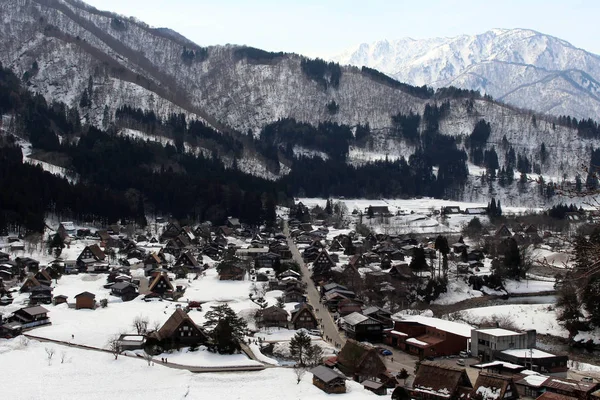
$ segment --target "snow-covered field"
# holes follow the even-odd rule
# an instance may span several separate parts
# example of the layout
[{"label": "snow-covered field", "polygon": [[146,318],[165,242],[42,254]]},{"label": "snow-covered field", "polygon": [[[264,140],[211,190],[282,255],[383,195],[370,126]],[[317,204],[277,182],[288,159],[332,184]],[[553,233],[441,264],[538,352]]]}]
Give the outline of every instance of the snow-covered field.
[{"label": "snow-covered field", "polygon": [[[269,368],[260,372],[194,374],[186,370],[173,369],[159,365],[149,366],[144,360],[121,357],[116,361],[112,355],[32,341],[25,345],[18,339],[0,340],[0,365],[7,366],[0,375],[3,398],[27,400],[42,399],[47,400],[81,398],[102,400],[109,398],[117,400],[154,399],[216,399],[279,400],[284,394],[295,399],[326,399],[331,397],[312,385],[312,374],[306,373],[298,385],[292,368]],[[358,383],[347,381],[347,394],[340,396],[347,400],[377,398],[374,394],[365,390]],[[55,350],[50,366],[45,348]],[[64,362],[60,362],[64,351]]]},{"label": "snow-covered field", "polygon": [[[363,213],[363,224],[378,233],[393,233],[397,234],[414,233],[428,233],[432,234],[447,233],[459,233],[475,216],[484,222],[488,222],[488,217],[484,215],[451,214],[444,218],[437,215],[442,207],[457,206],[463,211],[467,208],[486,207],[487,203],[475,203],[461,202],[429,198],[420,198],[418,199],[381,199],[377,200],[361,199],[332,199],[336,202],[341,201],[347,208],[349,213],[356,212],[351,218],[353,223],[357,222],[359,218],[358,213]],[[387,206],[392,216],[386,218],[377,216],[369,220],[366,214],[369,206]],[[299,198],[296,202],[301,202],[310,208],[318,205],[325,209],[326,199],[318,198]],[[540,211],[524,207],[503,207],[504,212],[518,214],[534,211]]]},{"label": "snow-covered field", "polygon": [[459,319],[475,325],[479,325],[485,322],[491,322],[496,319],[501,323],[511,323],[514,328],[522,330],[535,329],[538,334],[544,334],[562,337],[568,337],[568,332],[557,323],[557,317],[555,308],[553,304],[527,304],[515,305],[508,305],[474,308],[461,311],[455,314]]}]

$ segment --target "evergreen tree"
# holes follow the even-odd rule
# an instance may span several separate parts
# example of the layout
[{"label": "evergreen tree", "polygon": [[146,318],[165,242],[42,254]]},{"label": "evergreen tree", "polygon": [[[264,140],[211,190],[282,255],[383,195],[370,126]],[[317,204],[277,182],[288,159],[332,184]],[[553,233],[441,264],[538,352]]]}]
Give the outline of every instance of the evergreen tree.
[{"label": "evergreen tree", "polygon": [[558,290],[556,306],[558,309],[557,321],[569,331],[569,337],[572,338],[577,334],[580,324],[580,319],[584,317],[581,311],[582,305],[579,300],[577,293],[577,289],[572,280],[569,280],[562,284]]},{"label": "evergreen tree", "polygon": [[418,272],[416,273],[425,271],[429,269],[429,267],[427,263],[424,249],[421,247],[416,247],[413,251],[413,257],[409,266],[413,271]]},{"label": "evergreen tree", "polygon": [[305,331],[299,331],[294,335],[290,341],[289,345],[291,357],[301,366],[305,366],[308,359],[308,354],[310,350],[311,346],[311,339]]},{"label": "evergreen tree", "polygon": [[210,330],[210,335],[217,352],[231,354],[240,348],[239,343],[243,342],[244,335],[246,334],[247,327],[246,323],[242,318],[238,317],[234,311],[226,303],[222,305],[211,306],[211,309],[205,315],[206,320],[203,325],[206,329]]}]

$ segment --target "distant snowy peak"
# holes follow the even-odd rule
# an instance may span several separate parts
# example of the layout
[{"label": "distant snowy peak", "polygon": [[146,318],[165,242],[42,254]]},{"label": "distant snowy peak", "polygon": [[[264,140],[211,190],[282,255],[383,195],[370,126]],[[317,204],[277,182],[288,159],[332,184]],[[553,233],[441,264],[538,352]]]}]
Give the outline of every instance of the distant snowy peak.
[{"label": "distant snowy peak", "polygon": [[[331,59],[339,63],[375,68],[401,81],[420,86],[425,85],[440,87],[451,85],[480,91],[519,106],[526,106],[540,112],[553,114],[557,110],[581,118],[596,118],[600,111],[600,101],[596,96],[596,82],[600,80],[600,57],[580,49],[561,39],[526,29],[494,29],[478,35],[464,35],[448,38],[382,40],[372,43],[363,43]],[[568,82],[566,93],[564,85],[556,85],[555,79],[560,76],[566,78],[559,73],[573,74],[586,77],[589,84],[578,79]],[[547,85],[543,98],[532,98],[528,89],[533,85],[539,87]],[[528,68],[532,69],[523,76],[522,72]],[[560,86],[560,89],[550,90],[554,86]]]}]

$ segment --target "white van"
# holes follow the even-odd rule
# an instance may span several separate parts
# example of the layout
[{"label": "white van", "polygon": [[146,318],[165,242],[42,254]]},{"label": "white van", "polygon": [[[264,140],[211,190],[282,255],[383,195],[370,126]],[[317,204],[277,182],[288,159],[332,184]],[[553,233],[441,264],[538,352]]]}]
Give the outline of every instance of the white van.
[{"label": "white van", "polygon": [[459,354],[460,357],[463,358],[468,358],[469,356],[467,351],[460,351]]}]

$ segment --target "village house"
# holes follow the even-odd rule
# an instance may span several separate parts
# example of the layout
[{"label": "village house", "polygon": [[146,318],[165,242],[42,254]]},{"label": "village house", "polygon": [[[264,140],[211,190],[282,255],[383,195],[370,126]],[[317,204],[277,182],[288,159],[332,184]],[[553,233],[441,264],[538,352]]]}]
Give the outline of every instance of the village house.
[{"label": "village house", "polygon": [[383,326],[381,322],[369,317],[363,315],[357,312],[355,312],[344,317],[342,327],[346,335],[346,337],[360,341],[380,342],[382,337],[383,330]]},{"label": "village house", "polygon": [[95,294],[85,291],[75,296],[75,308],[78,309],[95,309],[96,303],[95,298]]},{"label": "village house", "polygon": [[473,389],[472,384],[464,368],[459,368],[455,366],[426,361],[422,361],[419,366],[413,383],[412,394],[415,398],[425,400],[468,399]]},{"label": "village house", "polygon": [[67,303],[68,296],[62,295],[58,295],[53,297],[53,303],[55,306],[58,305],[62,304]]},{"label": "village house", "polygon": [[148,344],[157,344],[166,349],[173,348],[177,348],[180,346],[189,346],[202,344],[208,342],[208,337],[204,330],[194,323],[194,322],[186,312],[180,308],[176,308],[174,312],[164,324],[161,328],[154,332],[150,332],[147,336],[147,340]]},{"label": "village house", "polygon": [[246,276],[246,271],[243,267],[232,262],[221,262],[217,268],[219,276],[219,280],[244,280],[245,274]]},{"label": "village house", "polygon": [[378,395],[383,396],[387,395],[387,389],[386,385],[382,382],[379,382],[371,380],[366,380],[362,382],[362,384],[364,389],[372,392]]},{"label": "village house", "polygon": [[383,378],[385,379],[387,375],[387,369],[376,348],[365,344],[360,343],[352,339],[348,339],[338,355],[336,365],[339,370],[356,381],[361,382],[368,379],[374,380]]},{"label": "village house", "polygon": [[14,312],[12,316],[9,318],[9,322],[14,322],[18,323],[23,330],[34,327],[42,325],[50,324],[50,321],[47,315],[49,311],[43,307],[38,305],[39,306],[31,306],[20,309]]},{"label": "village house", "polygon": [[141,349],[144,347],[146,339],[144,335],[130,334],[121,334],[118,339],[118,346],[121,351],[131,351]]},{"label": "village house", "polygon": [[343,317],[356,312],[358,313],[362,313],[363,302],[355,298],[346,298],[339,301],[336,308],[339,316]]},{"label": "village house", "polygon": [[306,296],[303,289],[302,289],[295,285],[287,287],[284,291],[283,298],[284,296],[284,302],[289,303],[296,302],[298,303],[306,301]]},{"label": "village house", "polygon": [[313,281],[318,282],[323,280],[325,281],[331,278],[332,274],[331,270],[336,264],[331,258],[326,250],[322,250],[314,261],[313,264],[313,272],[312,277]]},{"label": "village house", "polygon": [[39,269],[40,262],[36,260],[29,257],[16,257],[15,261],[17,265],[18,269],[26,271],[30,273],[36,273]]},{"label": "village house", "polygon": [[77,266],[81,272],[104,272],[109,270],[108,263],[105,262],[106,258],[105,254],[97,244],[86,246],[80,254],[77,259]]},{"label": "village house", "polygon": [[257,326],[266,327],[277,327],[288,328],[288,312],[282,308],[275,306],[271,306],[264,309],[257,310],[255,317]]},{"label": "village house", "polygon": [[112,285],[110,289],[111,289],[111,294],[115,296],[119,297],[124,301],[129,301],[135,299],[138,295],[137,286],[130,282],[122,281],[123,282],[118,282]]},{"label": "village house", "polygon": [[157,272],[153,275],[153,279],[152,279],[148,289],[152,293],[163,296],[174,291],[174,289],[168,276],[166,273]]},{"label": "village house", "polygon": [[339,280],[348,286],[352,290],[358,290],[362,286],[363,280],[356,266],[349,264],[344,268],[340,276]]},{"label": "village house", "polygon": [[498,351],[494,351],[493,357],[498,360],[525,366],[528,369],[539,372],[565,376],[568,369],[568,356],[559,356],[534,348],[527,349],[510,349]]},{"label": "village house", "polygon": [[301,303],[292,311],[291,320],[291,324],[294,330],[305,329],[310,330],[318,328],[318,322],[316,317],[311,306],[307,303]]},{"label": "village house", "polygon": [[536,330],[531,330],[524,332],[516,332],[504,329],[496,328],[489,328],[485,329],[473,329],[471,332],[471,348],[472,354],[479,357],[481,361],[490,361],[494,359],[494,352],[511,349],[525,349],[534,348],[536,343]]},{"label": "village house", "polygon": [[394,324],[392,318],[392,313],[379,307],[372,306],[362,310],[362,314],[366,316],[374,319],[380,321],[385,329],[392,328]]},{"label": "village house", "polygon": [[158,255],[157,253],[150,253],[146,258],[143,263],[145,269],[153,269],[158,268],[163,265],[163,263],[161,259]]},{"label": "village house", "polygon": [[40,286],[41,285],[39,281],[35,278],[33,274],[29,274],[21,286],[20,290],[18,290],[22,293],[27,292],[29,292],[32,287]]},{"label": "village house", "polygon": [[551,392],[560,395],[569,396],[581,400],[591,400],[597,396],[592,397],[592,393],[596,391],[600,388],[600,384],[595,382],[584,382],[572,379],[551,377],[548,377],[541,385],[543,392]]},{"label": "village house", "polygon": [[29,289],[30,294],[29,301],[29,305],[48,304],[52,304],[52,294],[53,288],[49,286],[43,285],[34,286]]},{"label": "village house", "polygon": [[52,282],[52,278],[47,269],[43,268],[38,271],[34,276],[40,284],[48,286],[50,286]]},{"label": "village house", "polygon": [[471,393],[471,399],[478,400],[498,399],[511,400],[519,399],[519,394],[512,377],[502,375],[498,375],[485,372],[480,372]]},{"label": "village house", "polygon": [[181,226],[175,221],[171,221],[173,222],[169,222],[163,231],[160,237],[160,241],[162,242],[175,237],[179,235],[181,232]]},{"label": "village house", "polygon": [[428,356],[434,356],[432,357],[455,355],[468,349],[468,343],[471,338],[471,327],[468,325],[434,318],[419,316],[408,316],[402,319],[394,321],[394,329],[386,333],[385,343],[397,347],[407,352],[418,356],[422,359]]},{"label": "village house", "polygon": [[325,366],[321,365],[309,370],[313,375],[313,385],[319,388],[325,392],[329,394],[334,393],[346,393],[345,379],[346,381],[346,377]]}]

